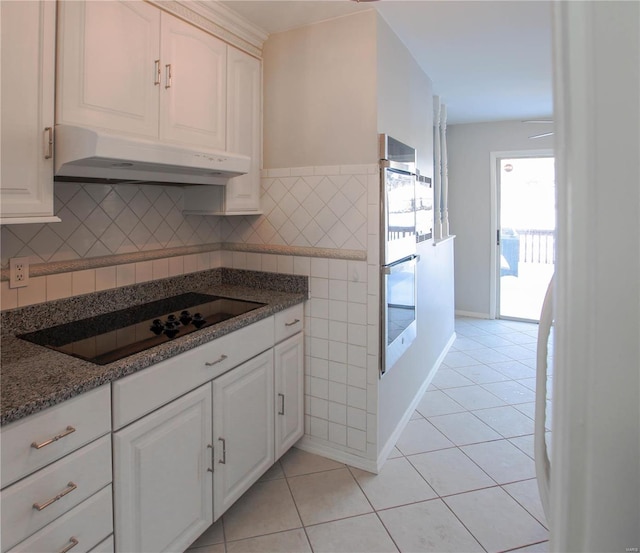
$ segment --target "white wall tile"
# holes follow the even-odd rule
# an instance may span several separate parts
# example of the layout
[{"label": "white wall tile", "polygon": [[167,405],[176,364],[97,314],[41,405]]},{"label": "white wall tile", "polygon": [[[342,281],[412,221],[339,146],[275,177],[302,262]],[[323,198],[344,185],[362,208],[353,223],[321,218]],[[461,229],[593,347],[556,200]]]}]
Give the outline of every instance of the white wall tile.
[{"label": "white wall tile", "polygon": [[320,298],[313,298],[307,303],[309,304],[311,316],[314,318],[318,318],[329,319],[330,317],[329,304],[329,300],[324,299]]},{"label": "white wall tile", "polygon": [[314,167],[312,166],[307,166],[305,167],[299,167],[291,168],[290,170],[290,174],[292,177],[299,176],[310,176],[314,174]]},{"label": "white wall tile", "polygon": [[328,416],[329,403],[326,399],[318,398],[312,396],[310,399],[310,406],[311,410],[310,412],[313,417],[321,418],[327,420]]},{"label": "white wall tile", "polygon": [[333,341],[343,342],[346,343],[348,339],[347,332],[348,327],[347,323],[331,320],[328,326],[329,330],[329,339]]},{"label": "white wall tile", "polygon": [[328,421],[312,417],[311,416],[310,421],[310,434],[315,437],[325,440],[328,440]]},{"label": "white wall tile", "polygon": [[379,379],[379,366],[380,358],[379,354],[373,355],[367,355],[367,381],[368,385],[377,386]]},{"label": "white wall tile", "polygon": [[343,404],[330,401],[328,405],[328,417],[330,421],[336,423],[346,425],[347,423],[347,406]]},{"label": "white wall tile", "polygon": [[328,319],[322,319],[313,317],[315,318],[311,318],[311,322],[309,327],[310,336],[317,338],[325,339],[329,339],[329,323]]},{"label": "white wall tile", "polygon": [[361,346],[367,346],[367,326],[363,325],[355,324],[348,324],[348,343],[351,344]]},{"label": "white wall tile", "polygon": [[184,260],[183,256],[175,256],[168,259],[168,268],[170,277],[177,276],[184,274]]},{"label": "white wall tile", "polygon": [[316,398],[325,399],[325,400],[329,398],[329,383],[327,379],[316,378],[312,376],[310,383],[310,395]]},{"label": "white wall tile", "polygon": [[353,324],[366,325],[368,321],[367,320],[367,305],[351,303],[348,310],[348,323]]},{"label": "white wall tile", "polygon": [[367,302],[367,287],[366,283],[360,282],[348,282],[348,296],[349,302],[352,302],[366,304]]},{"label": "white wall tile", "polygon": [[116,286],[118,287],[130,285],[136,283],[136,266],[135,263],[119,265],[116,268]]},{"label": "white wall tile", "polygon": [[347,429],[344,425],[329,422],[329,441],[336,444],[343,446],[347,446]]},{"label": "white wall tile", "polygon": [[262,271],[262,258],[261,254],[257,253],[248,252],[246,255],[246,269],[251,270],[258,271]]},{"label": "white wall tile", "polygon": [[198,271],[198,259],[197,254],[184,255],[183,260],[184,274],[194,273]]},{"label": "white wall tile", "polygon": [[367,351],[365,347],[354,345],[348,344],[348,363],[355,366],[360,367],[366,368],[367,364]]},{"label": "white wall tile", "polygon": [[347,302],[343,301],[333,300],[329,300],[328,305],[328,312],[330,320],[335,321],[347,322],[348,318],[348,306]]},{"label": "white wall tile", "polygon": [[278,272],[278,256],[270,254],[262,254],[262,270],[266,272],[274,272],[272,273]]},{"label": "white wall tile", "polygon": [[46,301],[46,279],[45,275],[40,277],[30,277],[28,286],[16,289],[18,290],[18,306],[22,307]]},{"label": "white wall tile", "polygon": [[329,278],[339,280],[348,280],[348,263],[346,260],[336,259],[329,259]]},{"label": "white wall tile", "polygon": [[329,280],[325,278],[321,278],[311,277],[310,281],[311,297],[316,298],[329,299]]},{"label": "white wall tile", "polygon": [[[329,396],[328,399],[332,402],[340,403],[346,405],[347,401],[347,386],[342,383],[329,381],[328,386],[328,392]],[[330,411],[331,409],[331,403],[330,405]]]},{"label": "white wall tile", "polygon": [[366,440],[366,432],[357,429],[351,428],[347,428],[347,443],[348,447],[361,451],[366,451],[367,447]]},{"label": "white wall tile", "polygon": [[311,266],[310,258],[300,256],[296,256],[293,260],[293,274],[297,275],[310,276]]},{"label": "white wall tile", "polygon": [[46,292],[47,301],[50,301],[65,298],[72,296],[72,273],[59,273],[61,274],[48,275],[46,278],[46,286],[47,294]]},{"label": "white wall tile", "polygon": [[294,257],[286,255],[277,255],[277,268],[279,273],[290,274],[294,273],[293,263]]},{"label": "white wall tile", "polygon": [[71,273],[72,281],[72,296],[96,292],[96,270],[92,269],[77,271]]},{"label": "white wall tile", "polygon": [[115,288],[117,284],[117,267],[113,266],[109,267],[103,267],[95,269],[95,290],[100,291]]},{"label": "white wall tile", "polygon": [[347,381],[350,386],[366,389],[367,387],[367,369],[350,365],[348,368],[348,377]]},{"label": "white wall tile", "polygon": [[347,380],[347,367],[346,363],[342,363],[337,361],[333,361],[329,360],[329,379],[331,382],[342,383],[346,384]]},{"label": "white wall tile", "polygon": [[169,277],[169,258],[163,258],[163,259],[152,260],[152,278],[155,280]]},{"label": "white wall tile", "polygon": [[200,271],[207,270],[211,268],[210,252],[203,252],[197,254],[197,270]]},{"label": "white wall tile", "polygon": [[0,283],[0,310],[4,310],[11,309],[18,307],[18,297],[17,288],[9,288],[9,281],[4,281]]},{"label": "white wall tile", "polygon": [[135,263],[135,282],[138,283],[147,282],[153,280],[153,261],[144,261]]},{"label": "white wall tile", "polygon": [[321,359],[314,357],[309,356],[308,361],[308,365],[310,368],[310,373],[312,377],[327,379],[329,378],[329,363],[327,359]]},{"label": "white wall tile", "polygon": [[212,269],[220,267],[222,267],[222,252],[219,250],[215,250],[217,251],[213,251],[209,252],[210,258],[210,268]]},{"label": "white wall tile", "polygon": [[328,359],[335,362],[342,363],[347,363],[347,357],[348,347],[346,343],[333,341],[328,341],[329,348],[328,349]]},{"label": "white wall tile", "polygon": [[326,279],[329,277],[329,260],[325,258],[311,258],[311,276]]},{"label": "white wall tile", "polygon": [[328,280],[329,292],[329,298],[333,300],[343,301],[347,301],[348,297],[348,282],[343,280],[331,279]]},{"label": "white wall tile", "polygon": [[327,359],[329,356],[329,340],[311,337],[310,340],[310,356],[322,359]]},{"label": "white wall tile", "polygon": [[225,250],[221,252],[221,266],[223,267],[232,268],[233,266],[233,252]]},{"label": "white wall tile", "polygon": [[359,409],[366,410],[366,390],[361,388],[357,388],[353,386],[347,386],[347,393],[348,405]]},{"label": "white wall tile", "polygon": [[353,261],[348,261],[348,276],[350,281],[355,282],[367,282],[367,272],[368,270],[366,261],[355,261],[351,260]]},{"label": "white wall tile", "polygon": [[356,428],[360,430],[366,430],[367,426],[367,420],[366,411],[356,408],[348,406],[347,409],[347,425],[352,428]]}]

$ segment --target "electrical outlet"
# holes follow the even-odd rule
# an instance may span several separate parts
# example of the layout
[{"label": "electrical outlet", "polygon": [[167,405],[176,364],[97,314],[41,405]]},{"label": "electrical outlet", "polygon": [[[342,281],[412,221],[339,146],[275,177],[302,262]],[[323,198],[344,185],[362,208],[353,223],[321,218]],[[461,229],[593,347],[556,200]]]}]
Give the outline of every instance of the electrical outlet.
[{"label": "electrical outlet", "polygon": [[24,287],[28,286],[29,276],[29,257],[19,257],[15,258],[11,258],[9,261],[10,276],[9,287],[12,288]]}]

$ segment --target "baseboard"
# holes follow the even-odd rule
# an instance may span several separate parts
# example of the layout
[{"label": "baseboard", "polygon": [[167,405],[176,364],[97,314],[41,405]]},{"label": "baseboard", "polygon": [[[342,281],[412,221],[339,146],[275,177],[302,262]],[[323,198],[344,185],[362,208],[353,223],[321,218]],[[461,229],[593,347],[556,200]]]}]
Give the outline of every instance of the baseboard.
[{"label": "baseboard", "polygon": [[455,315],[457,316],[474,318],[483,319],[491,319],[492,317],[487,313],[473,312],[461,310],[455,310]]},{"label": "baseboard", "polygon": [[454,332],[438,357],[432,366],[427,377],[417,392],[394,431],[381,450],[377,458],[375,474],[379,473],[405,428],[420,401],[435,375],[439,367],[456,339],[456,333]]},{"label": "baseboard", "polygon": [[376,474],[378,473],[376,461],[373,459],[368,459],[343,451],[323,442],[321,442],[311,436],[305,435],[294,446],[304,451],[322,456],[331,459],[335,461],[344,463],[350,466]]}]

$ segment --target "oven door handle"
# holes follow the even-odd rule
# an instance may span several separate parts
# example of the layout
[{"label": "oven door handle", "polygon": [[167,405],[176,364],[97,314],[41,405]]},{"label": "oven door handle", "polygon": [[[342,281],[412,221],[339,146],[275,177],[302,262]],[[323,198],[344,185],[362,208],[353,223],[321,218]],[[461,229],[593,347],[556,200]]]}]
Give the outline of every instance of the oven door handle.
[{"label": "oven door handle", "polygon": [[403,270],[408,263],[411,266],[415,265],[420,259],[420,255],[412,255],[408,257],[398,261],[391,264],[382,266],[382,270],[383,274],[388,275]]}]

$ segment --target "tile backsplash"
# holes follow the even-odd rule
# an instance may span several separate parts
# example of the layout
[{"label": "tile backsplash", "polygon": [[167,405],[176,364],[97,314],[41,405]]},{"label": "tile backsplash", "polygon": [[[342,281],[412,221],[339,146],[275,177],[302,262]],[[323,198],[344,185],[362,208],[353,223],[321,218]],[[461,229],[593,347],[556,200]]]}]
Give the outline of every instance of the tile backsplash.
[{"label": "tile backsplash", "polygon": [[11,225],[2,226],[0,231],[1,241],[1,263],[3,268],[7,267],[9,258],[28,255],[31,263],[43,263],[78,259],[175,247],[205,244],[219,241],[220,231],[220,218],[182,214],[183,189],[178,187],[147,185],[119,185],[54,183],[55,212],[63,221],[59,223]]}]

